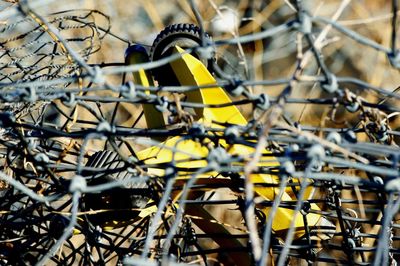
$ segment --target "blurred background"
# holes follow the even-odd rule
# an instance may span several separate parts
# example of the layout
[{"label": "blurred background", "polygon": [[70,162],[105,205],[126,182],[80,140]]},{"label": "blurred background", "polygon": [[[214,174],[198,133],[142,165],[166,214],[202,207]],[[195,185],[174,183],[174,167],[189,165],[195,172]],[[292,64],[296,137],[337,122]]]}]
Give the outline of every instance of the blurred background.
[{"label": "blurred background", "polygon": [[[39,13],[46,16],[52,13],[74,9],[89,9],[101,11],[106,17],[94,13],[87,19],[104,29],[110,28],[110,32],[118,37],[108,34],[103,38],[92,43],[101,50],[88,57],[88,62],[94,64],[123,62],[125,50],[129,43],[139,43],[150,47],[158,33],[168,25],[176,23],[197,23],[189,2],[184,0],[168,1],[137,0],[133,1],[119,0],[87,0],[66,2],[46,1],[36,9]],[[254,0],[232,1],[209,0],[196,2],[206,30],[212,37],[214,41],[224,40],[243,35],[260,32],[281,24],[294,16],[295,12],[290,0],[262,1]],[[222,45],[217,47],[217,57],[219,63],[227,73],[234,73],[245,79],[254,80],[272,80],[291,77],[294,72],[298,46],[295,32],[287,32],[277,36],[239,45]],[[390,66],[388,57],[383,53],[358,43],[332,28],[322,42],[322,50],[326,64],[332,72],[340,76],[355,77],[372,85],[394,91],[399,83],[398,71]],[[338,23],[386,47],[390,47],[391,33],[391,1],[378,0],[342,1],[329,0],[323,1],[303,0],[306,9],[313,15],[330,18],[334,17]],[[290,104],[284,109],[294,121],[320,126],[328,126],[335,127],[345,123],[353,124],[358,122],[358,116],[344,112],[340,106],[336,111],[336,124],[324,118],[330,114],[331,106]],[[298,84],[292,92],[293,98],[315,98],[326,96],[312,84]],[[256,93],[263,91],[272,97],[280,94],[285,85],[275,86],[255,86],[251,89]],[[303,75],[307,77],[320,74],[315,59],[310,59],[304,69]],[[354,93],[372,101],[381,100],[376,94],[348,85]],[[71,31],[66,30],[61,33],[67,36],[82,36],[83,32],[77,30]],[[2,1],[2,8],[6,9],[19,1]],[[321,26],[313,28],[315,37],[325,28]],[[393,129],[397,127],[398,120],[395,116],[391,121]],[[115,82],[120,83],[119,77],[107,77]],[[83,11],[68,12],[78,14]],[[247,118],[252,115],[247,112]],[[144,125],[144,120],[138,124]],[[303,49],[308,48],[305,43]]]},{"label": "blurred background", "polygon": [[[129,102],[120,103],[88,101],[86,108],[81,108],[78,116],[60,95],[66,87],[79,96],[79,89],[105,83],[117,87],[132,79],[130,73],[114,73],[102,75],[109,69],[124,64],[124,54],[129,45],[139,43],[149,50],[155,38],[166,26],[177,23],[199,23],[188,0],[113,0],[25,1],[34,11],[33,16],[28,9],[23,12],[32,15],[30,19],[18,12],[19,0],[2,0],[0,4],[0,47],[3,53],[0,59],[2,82],[12,82],[12,86],[3,86],[5,92],[13,90],[25,82],[49,82],[44,88],[48,94],[36,103],[37,96],[26,86],[27,93],[21,96],[30,103],[16,101],[11,94],[9,102],[1,104],[2,110],[12,111],[20,119],[27,123],[65,127],[68,133],[97,127],[98,116],[119,126],[141,128],[147,128],[145,119],[141,116],[142,108],[140,104]],[[355,41],[327,24],[317,23],[311,29],[328,69],[338,77],[361,80],[365,83],[349,82],[340,85],[349,102],[384,103],[386,110],[370,112],[362,107],[352,111],[343,104],[336,104],[340,99],[320,88],[321,70],[314,57],[307,53],[311,46],[294,30],[240,44],[228,44],[223,42],[264,32],[283,24],[297,16],[293,1],[245,0],[230,1],[216,0],[199,0],[194,2],[201,16],[204,28],[211,36],[213,41],[220,44],[215,47],[217,63],[228,74],[251,83],[247,88],[252,95],[266,93],[274,103],[287,87],[286,81],[265,85],[265,81],[292,80],[298,68],[298,60],[303,60],[300,71],[295,78],[304,82],[296,82],[289,93],[292,100],[285,104],[284,115],[289,124],[310,129],[316,136],[325,137],[324,129],[366,128],[369,122],[378,124],[383,120],[392,135],[388,140],[379,140],[372,130],[358,130],[356,137],[359,141],[378,143],[397,149],[400,142],[399,100],[377,92],[368,87],[377,88],[396,93],[400,83],[400,76],[397,69],[392,66],[387,54]],[[314,16],[327,18],[387,48],[392,47],[392,1],[380,0],[302,0],[305,9]],[[75,78],[84,70],[69,56],[59,37],[67,41],[69,46],[91,67],[99,66],[102,70],[97,80]],[[244,229],[242,214],[236,212],[233,216],[229,208],[209,207],[210,212],[222,223],[228,222],[237,225],[239,231]],[[76,153],[65,157],[66,161],[75,167],[82,140],[74,142],[66,138],[58,138],[57,142],[61,150],[68,146]],[[104,139],[99,138],[88,141],[84,160],[98,150],[110,148],[110,144]],[[101,88],[97,90],[88,90],[84,97],[119,97],[119,91]],[[38,24],[41,16],[59,31],[60,36],[45,35]],[[238,106],[248,120],[258,118],[260,114],[256,112],[251,104]],[[219,192],[212,199],[233,199],[237,196],[229,191]],[[142,149],[145,145],[128,138],[127,142],[136,150]],[[365,223],[362,230],[377,233],[380,229]],[[345,190],[341,197],[355,198],[355,191]],[[308,98],[316,102],[320,99],[330,99],[325,104],[309,104]],[[64,173],[62,177],[72,177],[75,173],[73,169]],[[356,170],[350,169],[345,173],[366,176]],[[375,194],[366,192],[363,199],[374,199]],[[120,149],[127,154],[133,153],[128,146]],[[232,100],[242,100],[244,96],[231,96]],[[203,242],[204,246],[215,247],[212,243]],[[7,132],[3,130],[0,134],[7,139]],[[372,246],[376,243],[371,240],[367,245]],[[62,113],[69,113],[73,119]],[[398,46],[398,38],[393,42]]]}]

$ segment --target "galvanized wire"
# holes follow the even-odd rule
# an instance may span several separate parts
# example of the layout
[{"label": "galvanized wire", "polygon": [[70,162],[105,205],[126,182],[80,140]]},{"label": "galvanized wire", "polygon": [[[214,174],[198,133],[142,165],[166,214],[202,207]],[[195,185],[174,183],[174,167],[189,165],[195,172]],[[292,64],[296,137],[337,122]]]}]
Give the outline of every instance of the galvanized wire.
[{"label": "galvanized wire", "polygon": [[[358,74],[335,71],[333,65],[347,46],[329,56],[329,38],[338,36],[350,44],[386,57],[384,72],[400,68],[400,55],[397,43],[398,19],[398,1],[392,0],[389,45],[344,26],[338,19],[350,3],[342,0],[333,17],[315,15],[305,1],[282,1],[279,6],[286,11],[273,18],[279,23],[265,23],[255,30],[244,34],[234,31],[230,37],[207,41],[204,34],[208,29],[207,15],[195,1],[187,1],[196,23],[201,27],[202,45],[185,50],[216,58],[215,74],[219,86],[231,95],[232,102],[209,105],[179,99],[179,94],[200,89],[195,86],[145,86],[133,83],[127,75],[140,69],[153,70],[181,57],[176,54],[149,63],[126,65],[123,60],[110,62],[102,61],[101,54],[117,45],[123,47],[140,42],[113,30],[113,21],[106,12],[89,9],[67,9],[53,13],[49,11],[52,1],[6,1],[1,4],[0,19],[5,21],[0,26],[0,144],[1,165],[0,180],[0,260],[2,264],[31,264],[100,265],[122,263],[129,265],[152,265],[158,262],[175,265],[202,264],[230,264],[265,265],[273,262],[279,265],[324,263],[362,265],[395,265],[400,258],[399,194],[400,190],[399,163],[400,157],[398,116],[400,112],[397,84],[384,87],[363,79]],[[206,126],[198,123],[189,108],[220,108],[232,105],[240,107],[248,118],[248,125]],[[271,53],[290,59],[289,70],[278,77],[255,78],[258,68],[241,70],[248,60]],[[279,208],[291,210],[305,221],[304,235],[300,238],[295,235],[294,217],[285,233],[274,232],[272,225]],[[172,162],[147,165],[135,155],[148,146],[160,146],[174,153]],[[149,129],[143,121],[142,104],[152,104],[169,118],[165,128]],[[199,143],[209,152],[206,157],[189,150],[181,151],[178,146],[168,147],[156,140],[176,136]],[[109,204],[119,199],[147,202],[136,209],[114,208]],[[254,148],[253,155],[231,156],[227,150],[234,144]],[[275,188],[279,193],[270,199],[260,198],[253,190],[260,187]],[[252,183],[251,174],[271,174],[279,183]],[[326,111],[317,121],[302,119],[305,108]],[[309,226],[306,219],[312,212],[323,217],[330,225]],[[207,167],[182,168],[178,163],[205,160]],[[219,231],[199,226],[203,222],[220,225]],[[148,168],[165,170],[159,175],[148,175]],[[290,47],[282,45],[280,38],[286,38],[295,44]],[[144,208],[153,209],[145,217],[136,215]],[[293,200],[282,200],[284,191],[293,194]],[[251,50],[262,42],[261,55]],[[238,66],[234,72],[228,64],[235,59]],[[189,173],[187,180],[178,179],[183,172]],[[254,9],[257,1],[248,1],[248,7]],[[187,155],[186,159],[174,158],[177,153]],[[209,210],[215,217],[205,215],[202,210]],[[313,210],[309,204],[317,204],[320,210]],[[220,8],[210,0],[208,7]],[[185,113],[190,119],[182,119],[182,107]],[[212,90],[215,84],[200,88]],[[270,208],[268,216],[260,210]]]}]

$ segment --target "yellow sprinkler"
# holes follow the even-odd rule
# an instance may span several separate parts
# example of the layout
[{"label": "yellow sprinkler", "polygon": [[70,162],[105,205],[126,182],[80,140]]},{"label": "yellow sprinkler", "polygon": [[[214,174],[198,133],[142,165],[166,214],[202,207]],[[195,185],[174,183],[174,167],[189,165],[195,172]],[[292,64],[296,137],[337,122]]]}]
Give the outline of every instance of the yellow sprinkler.
[{"label": "yellow sprinkler", "polygon": [[[203,62],[191,54],[185,52],[179,45],[186,48],[198,45],[201,41],[198,28],[192,25],[185,24],[171,25],[160,33],[153,45],[152,52],[152,60],[156,60],[171,54],[180,54],[179,58],[156,70],[154,74],[160,85],[171,85],[207,87],[184,93],[188,101],[205,105],[218,104],[228,104],[219,108],[200,108],[194,109],[199,120],[196,122],[208,127],[222,128],[221,124],[246,125],[247,121],[222,88],[217,86],[210,88],[210,85],[217,85],[217,82],[205,65],[209,62]],[[159,145],[143,150],[137,153],[138,158],[148,165],[154,165],[171,162],[173,158],[177,163],[177,168],[194,169],[207,166],[206,159],[194,160],[186,153],[180,151],[185,151],[192,154],[196,154],[199,158],[206,158],[210,150],[200,143],[193,140],[184,140],[180,137],[172,137]],[[294,217],[294,211],[286,208],[279,207],[273,219],[272,228],[276,235],[283,237],[289,228]],[[225,147],[231,155],[239,155],[245,157],[251,156],[255,149],[248,146],[236,144],[228,146],[223,140],[220,144]],[[279,188],[255,186],[255,192],[265,200],[272,201],[279,192]],[[266,174],[251,174],[251,181],[260,184],[278,184],[279,180],[277,176]],[[330,225],[330,223],[320,215],[311,212],[306,215],[307,224],[311,228],[323,225]],[[294,222],[295,232],[295,238],[301,238],[305,232],[303,215],[297,215]],[[297,200],[295,194],[284,191],[281,201],[292,201]],[[164,170],[159,168],[149,168],[149,173],[158,176],[164,176]],[[187,179],[194,171],[180,172],[177,179]],[[151,120],[154,114],[153,110],[143,109],[147,121]],[[271,163],[260,163],[259,166],[270,167],[280,166],[276,159]],[[152,79],[147,75],[142,75],[143,79],[137,80],[144,86],[151,82],[143,78]],[[205,178],[218,175],[210,171],[198,177]],[[311,211],[320,211],[319,207],[315,204],[311,204]],[[262,211],[268,216],[270,209],[265,207]],[[164,127],[164,120],[157,127]],[[161,113],[155,116],[157,120]],[[266,149],[263,154],[269,154]],[[310,195],[306,193],[305,199]],[[173,148],[178,151],[172,152]]]},{"label": "yellow sprinkler", "polygon": [[[223,89],[217,85],[217,81],[207,67],[211,67],[213,59],[201,61],[195,53],[187,53],[184,49],[197,46],[201,43],[200,31],[198,27],[188,24],[176,24],[168,27],[159,34],[154,43],[149,56],[144,48],[138,45],[131,46],[126,52],[126,64],[138,64],[158,60],[170,55],[178,55],[177,59],[150,72],[143,69],[133,74],[134,82],[144,87],[154,86],[153,77],[157,80],[160,86],[191,86],[199,89],[192,90],[184,93],[188,102],[201,104],[205,108],[194,108],[196,123],[208,128],[224,129],[224,125],[246,126],[248,122]],[[165,169],[157,166],[174,162],[178,172],[174,184],[184,184],[196,170],[203,168],[208,165],[207,157],[213,148],[217,148],[211,140],[205,138],[202,142],[178,136],[156,138],[161,144],[136,152],[137,157],[147,166],[149,176],[165,177]],[[93,216],[92,220],[97,219],[97,223],[106,228],[118,227],[123,221],[146,217],[157,210],[155,206],[149,207],[151,196],[146,194],[140,195],[140,190],[146,191],[147,183],[139,183],[127,188],[121,188],[98,195],[87,196],[85,200],[88,209],[112,209],[116,211],[111,221],[109,214]],[[321,210],[316,204],[311,204],[311,211],[305,216],[297,215],[295,219],[294,210],[282,207],[278,208],[272,220],[272,231],[283,240],[294,218],[294,239],[300,239],[305,233],[305,220],[309,228],[316,228],[323,226],[334,227],[320,215],[313,213]],[[192,220],[203,232],[229,234],[228,230],[221,224],[213,222],[214,218],[208,211],[201,206],[193,207],[189,205],[185,207],[185,213],[201,218]],[[105,151],[94,154],[86,166],[95,167],[115,167],[122,166],[124,162],[116,163],[117,154]],[[163,114],[151,104],[143,104],[144,113],[148,128],[153,129],[157,128],[161,129],[166,127]],[[241,158],[250,158],[256,149],[245,145],[237,144],[229,144],[221,139],[218,144],[232,156],[237,156]],[[277,187],[255,185],[254,190],[257,195],[267,201],[273,201],[280,191]],[[254,184],[279,184],[279,177],[268,174],[251,174],[250,179]],[[225,238],[217,237],[213,239],[219,246],[227,248],[241,248],[245,249],[245,245],[235,238]],[[214,170],[197,175],[195,181],[199,183],[214,180],[231,181]],[[268,150],[264,150],[263,154],[269,155],[262,158],[258,166],[275,168],[279,167],[279,163]],[[251,260],[248,253],[232,252],[229,256],[239,265],[249,265]],[[296,195],[287,189],[283,193],[281,201],[297,201]],[[106,178],[97,182],[106,182],[109,178],[116,179],[122,179],[125,173]],[[172,195],[173,202],[177,202],[181,193],[177,192]],[[269,218],[270,207],[260,210]],[[134,195],[125,195],[134,188],[139,191]],[[114,197],[121,199],[121,195],[128,200],[113,200]],[[211,105],[224,105],[222,107],[207,107]],[[245,162],[239,162],[236,166],[244,166]],[[306,193],[304,199],[308,199],[311,193]],[[190,199],[196,199],[193,194]]]}]

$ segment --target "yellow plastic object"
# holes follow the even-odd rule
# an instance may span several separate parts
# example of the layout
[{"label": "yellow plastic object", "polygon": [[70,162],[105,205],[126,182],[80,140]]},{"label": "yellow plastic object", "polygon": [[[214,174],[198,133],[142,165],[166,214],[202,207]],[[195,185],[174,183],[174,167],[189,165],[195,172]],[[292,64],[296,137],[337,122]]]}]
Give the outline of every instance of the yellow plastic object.
[{"label": "yellow plastic object", "polygon": [[[182,48],[175,46],[175,53],[181,53],[182,57],[181,58],[170,63],[171,66],[180,84],[184,86],[197,86],[212,85],[217,83],[215,79],[203,64],[203,63],[191,55],[186,53]],[[212,121],[220,123],[228,122],[228,123],[240,125],[246,125],[247,122],[236,106],[231,105],[220,108],[203,108],[195,109],[197,115],[203,118],[204,122],[209,123]],[[187,99],[190,102],[195,102],[205,104],[214,104],[231,103],[230,99],[223,89],[219,87],[214,88],[200,89],[186,93]]]},{"label": "yellow plastic object", "polygon": [[[142,105],[147,125],[149,129],[164,128],[165,126],[165,122],[162,113],[157,110],[152,104],[144,104]],[[137,64],[149,62],[149,58],[147,52],[141,46],[137,45],[132,45],[127,51],[125,56],[125,60],[126,64]],[[141,68],[138,72],[133,72],[133,77],[134,83],[139,84],[145,87],[154,86],[153,79],[149,72]],[[155,139],[162,141],[166,138],[159,137]],[[150,92],[148,91],[145,93],[150,94]]]},{"label": "yellow plastic object", "polygon": [[[149,167],[149,173],[156,175],[164,175],[164,170],[159,168],[151,168],[151,165],[171,162],[173,159],[177,162],[176,166],[193,170],[179,173],[180,178],[188,178],[195,168],[200,168],[207,165],[207,161],[203,159],[194,160],[187,154],[179,151],[183,151],[197,155],[198,157],[205,158],[208,154],[208,149],[199,143],[191,140],[182,140],[181,137],[173,137],[162,143],[161,145],[143,150],[137,153],[138,158],[144,161]],[[181,54],[180,58],[170,63],[175,75],[182,86],[197,86],[218,84],[214,78],[200,61],[180,48],[175,46],[175,52]],[[199,118],[198,122],[209,126],[221,128],[223,126],[215,123],[227,123],[241,125],[247,124],[247,122],[235,105],[218,108],[198,108],[194,110]],[[217,87],[196,90],[186,93],[187,101],[205,104],[218,104],[231,103],[231,100],[222,88]],[[273,218],[272,230],[277,234],[284,234],[289,228],[294,216],[294,211],[286,208],[279,208]],[[272,201],[279,192],[279,188],[265,187],[255,187],[255,192],[260,196],[266,200]],[[250,156],[256,149],[243,145],[230,145],[228,152],[233,155]],[[273,183],[277,184],[279,181],[278,177],[266,174],[251,174],[251,181],[255,183]],[[304,223],[302,215],[297,215],[294,223],[295,229],[295,239],[304,235]],[[309,226],[317,226],[321,216],[310,212],[306,217]],[[281,200],[286,201],[290,201],[297,200],[294,195],[291,195],[285,191]],[[259,163],[259,166],[279,166],[278,160],[272,163]],[[311,209],[315,211],[321,210],[316,204],[311,204]],[[201,176],[217,176],[216,172],[210,172]],[[262,211],[268,216],[271,208],[264,208]],[[170,151],[172,147],[178,150],[174,152]],[[223,140],[220,144],[227,147]],[[265,149],[264,154],[269,153]]]}]

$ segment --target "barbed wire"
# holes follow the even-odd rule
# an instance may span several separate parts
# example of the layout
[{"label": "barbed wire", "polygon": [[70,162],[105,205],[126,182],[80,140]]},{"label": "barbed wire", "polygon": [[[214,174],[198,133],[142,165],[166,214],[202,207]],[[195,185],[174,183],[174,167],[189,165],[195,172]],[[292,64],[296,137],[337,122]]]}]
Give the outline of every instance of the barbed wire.
[{"label": "barbed wire", "polygon": [[[1,128],[0,217],[0,260],[2,264],[28,264],[103,265],[107,264],[152,265],[157,263],[175,265],[201,264],[276,265],[325,263],[360,265],[395,265],[400,257],[399,193],[400,189],[399,169],[400,151],[396,140],[400,134],[395,122],[400,112],[397,85],[385,87],[363,80],[358,75],[343,75],[331,67],[336,55],[326,56],[331,32],[360,49],[369,49],[387,58],[385,68],[398,70],[400,59],[397,43],[398,5],[396,0],[391,1],[390,41],[388,46],[352,30],[338,20],[351,1],[342,1],[332,17],[313,15],[305,1],[284,1],[279,5],[291,10],[276,18],[278,23],[242,34],[236,29],[231,38],[208,39],[204,12],[194,0],[187,3],[200,29],[200,44],[186,48],[184,54],[196,54],[206,61],[215,58],[213,70],[217,83],[198,86],[143,85],[131,80],[127,74],[144,70],[153,71],[182,57],[181,53],[174,53],[159,60],[129,65],[123,61],[106,62],[95,59],[98,54],[114,47],[107,46],[108,37],[125,47],[138,43],[113,31],[113,20],[103,11],[88,9],[75,9],[41,15],[40,9],[54,1],[20,1],[8,1],[0,13],[0,48],[0,124]],[[282,78],[258,79],[246,64],[247,56],[257,58],[255,50],[243,46],[257,47],[257,42],[270,42],[270,46],[262,46],[261,57],[274,49],[292,59],[288,74]],[[236,105],[248,118],[246,124],[216,121],[204,124],[193,109],[223,110]],[[191,92],[213,90],[216,86],[224,89],[233,101],[213,103],[193,101],[183,95]],[[155,107],[169,123],[159,128],[146,127],[143,117],[145,105]],[[301,121],[306,106],[316,106],[325,112],[320,121]],[[290,51],[273,41],[283,36],[294,43]],[[298,121],[288,111],[292,106],[298,107]],[[158,160],[163,152],[170,154],[170,160]],[[155,147],[155,152],[140,153],[149,147]],[[237,63],[236,71],[232,71],[229,61]],[[208,4],[220,11],[215,3],[210,0]],[[229,56],[229,48],[239,52]],[[320,92],[317,97],[310,94],[315,90]],[[184,142],[196,147],[189,150]],[[177,137],[172,146],[167,142]]]}]

